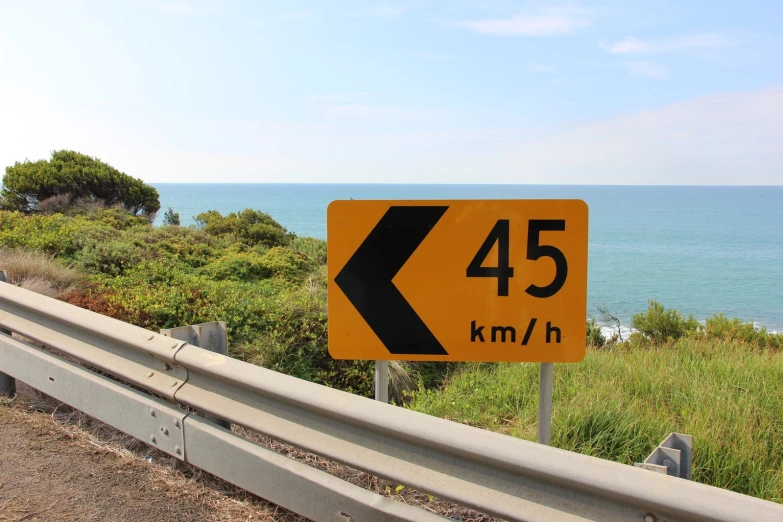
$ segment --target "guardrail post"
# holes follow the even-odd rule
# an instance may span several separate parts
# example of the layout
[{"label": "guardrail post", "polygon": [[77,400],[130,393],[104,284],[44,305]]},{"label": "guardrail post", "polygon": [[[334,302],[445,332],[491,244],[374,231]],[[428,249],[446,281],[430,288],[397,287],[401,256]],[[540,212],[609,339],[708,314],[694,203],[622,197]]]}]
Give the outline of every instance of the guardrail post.
[{"label": "guardrail post", "polygon": [[[14,378],[0,371],[0,395],[12,397],[16,394],[16,382]],[[0,282],[7,283],[7,276],[6,272],[0,270]],[[0,328],[0,333],[11,335],[10,331],[6,329]]]},{"label": "guardrail post", "polygon": [[376,360],[375,363],[375,400],[386,403],[390,402],[389,401],[389,361],[383,360],[384,361]]},{"label": "guardrail post", "polygon": [[689,435],[675,433],[671,433],[660,445],[653,450],[643,463],[634,463],[635,467],[638,467],[652,471],[689,480],[691,479],[692,469],[693,437]]},{"label": "guardrail post", "polygon": [[538,443],[550,446],[551,440],[552,408],[553,408],[553,369],[554,363],[540,363],[540,370],[539,412],[538,429]]},{"label": "guardrail post", "polygon": [[[177,327],[169,329],[160,329],[161,334],[178,340],[185,341],[194,346],[227,356],[228,347],[226,323],[222,321],[216,321],[200,324]],[[196,412],[197,415],[226,429],[230,429],[230,422],[222,419],[212,414],[204,412]]]}]

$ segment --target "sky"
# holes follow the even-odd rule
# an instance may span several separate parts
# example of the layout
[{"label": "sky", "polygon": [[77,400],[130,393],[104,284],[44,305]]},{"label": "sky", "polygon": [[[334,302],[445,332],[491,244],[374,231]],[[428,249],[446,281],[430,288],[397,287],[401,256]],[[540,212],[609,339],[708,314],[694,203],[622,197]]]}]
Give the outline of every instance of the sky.
[{"label": "sky", "polygon": [[578,2],[443,1],[391,2],[278,2],[191,0],[37,1],[0,0],[0,165],[47,158],[53,150],[72,149],[99,158],[145,182],[252,182],[783,185],[783,2],[658,0]]}]

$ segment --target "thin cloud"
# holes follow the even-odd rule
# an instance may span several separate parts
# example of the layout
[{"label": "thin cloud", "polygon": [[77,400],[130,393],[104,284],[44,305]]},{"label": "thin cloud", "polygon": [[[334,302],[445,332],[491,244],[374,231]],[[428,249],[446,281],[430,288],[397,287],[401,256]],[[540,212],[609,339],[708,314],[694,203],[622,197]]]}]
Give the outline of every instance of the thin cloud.
[{"label": "thin cloud", "polygon": [[406,11],[406,7],[398,5],[384,3],[376,6],[370,11],[377,16],[397,16],[404,13]]},{"label": "thin cloud", "polygon": [[632,61],[624,64],[625,67],[631,76],[657,79],[661,79],[668,76],[668,71],[665,67],[645,61]]},{"label": "thin cloud", "polygon": [[178,0],[180,1],[150,2],[144,2],[148,7],[162,13],[171,15],[186,16],[192,16],[205,14],[215,12],[220,10],[220,4],[211,2],[201,2],[194,0]]},{"label": "thin cloud", "polygon": [[556,68],[550,65],[543,64],[537,63],[531,63],[526,67],[531,71],[541,73],[552,73],[556,72]]},{"label": "thin cloud", "polygon": [[354,11],[351,11],[348,15],[355,18],[369,18],[367,17],[375,18],[377,17],[382,18],[386,18],[399,16],[408,11],[408,7],[400,4],[382,3],[368,8]]},{"label": "thin cloud", "polygon": [[783,150],[779,145],[783,139],[783,85],[764,89],[714,94],[587,125],[537,139],[527,140],[509,147],[508,153],[497,158],[507,173],[518,172],[518,178],[506,177],[506,182],[626,184],[780,185]]},{"label": "thin cloud", "polygon": [[603,43],[600,47],[612,54],[625,55],[682,54],[686,54],[702,50],[730,46],[730,42],[725,35],[714,33],[708,33],[661,40],[645,40],[632,37],[610,44]]},{"label": "thin cloud", "polygon": [[324,107],[323,111],[327,116],[343,118],[356,118],[380,120],[413,121],[429,120],[440,116],[443,114],[434,110],[428,110],[413,108],[387,106],[357,103],[345,103],[343,104],[335,104]]},{"label": "thin cloud", "polygon": [[534,12],[522,12],[508,18],[464,21],[458,23],[459,26],[470,29],[479,34],[489,34],[501,36],[557,36],[571,34],[584,27],[589,26],[592,22],[589,12],[583,9],[572,7],[552,7],[548,8],[541,8]]},{"label": "thin cloud", "polygon": [[314,12],[315,11],[307,9],[305,10],[299,10],[283,13],[277,16],[278,19],[285,20],[299,20],[309,18],[313,16]]}]

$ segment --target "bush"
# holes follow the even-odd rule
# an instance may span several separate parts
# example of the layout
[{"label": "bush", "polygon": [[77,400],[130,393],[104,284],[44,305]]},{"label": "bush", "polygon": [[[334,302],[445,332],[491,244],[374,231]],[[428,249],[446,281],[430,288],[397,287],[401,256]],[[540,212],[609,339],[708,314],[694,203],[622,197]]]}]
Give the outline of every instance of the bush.
[{"label": "bush", "polygon": [[729,319],[722,313],[720,314],[714,314],[712,318],[708,318],[703,329],[703,333],[708,337],[740,342],[755,345],[762,348],[771,348],[778,349],[783,347],[783,336],[776,334],[769,334],[764,327],[757,330],[752,323],[746,323],[737,318]]},{"label": "bush", "polygon": [[290,247],[295,250],[304,254],[314,262],[320,264],[327,264],[327,243],[323,240],[311,237],[297,237],[291,242]]},{"label": "bush", "polygon": [[53,197],[59,197],[52,206],[63,206],[63,197],[67,195],[71,202],[80,198],[98,199],[108,205],[121,204],[134,215],[141,213],[151,219],[160,207],[158,192],[155,188],[145,184],[140,179],[134,178],[95,158],[73,151],[62,150],[52,152],[51,160],[27,161],[6,168],[6,173],[3,179],[2,200],[1,208],[28,213],[38,211],[39,203]]},{"label": "bush", "polygon": [[274,309],[273,314],[270,319],[273,326],[268,334],[266,345],[259,353],[262,364],[273,370],[313,382],[368,397],[372,397],[374,393],[374,361],[337,360],[330,357],[327,348],[327,318],[325,301],[317,294],[301,289],[287,294],[283,293],[278,307]]},{"label": "bush", "polygon": [[663,305],[653,300],[649,300],[648,312],[632,315],[631,326],[653,342],[664,342],[670,339],[678,339],[691,332],[695,332],[699,326],[697,320],[691,315],[687,319],[683,318],[679,311],[672,309],[665,309]]},{"label": "bush", "polygon": [[26,216],[18,212],[0,211],[0,247],[11,248],[24,248],[57,256],[71,254],[74,250],[73,240],[83,222],[58,214],[51,216]]},{"label": "bush", "polygon": [[75,254],[74,259],[77,264],[87,270],[110,275],[120,275],[127,269],[137,265],[148,256],[148,252],[122,239],[105,241],[89,241]]},{"label": "bush", "polygon": [[218,212],[214,210],[199,214],[195,218],[198,228],[213,236],[225,237],[230,240],[244,243],[250,246],[261,245],[268,247],[289,245],[294,238],[294,234],[290,233],[267,213],[250,209],[246,209],[237,213],[232,213],[224,217]]},{"label": "bush", "polygon": [[586,334],[587,346],[592,347],[601,347],[607,344],[607,340],[601,331],[601,327],[596,323],[595,319],[591,317],[586,324]]}]

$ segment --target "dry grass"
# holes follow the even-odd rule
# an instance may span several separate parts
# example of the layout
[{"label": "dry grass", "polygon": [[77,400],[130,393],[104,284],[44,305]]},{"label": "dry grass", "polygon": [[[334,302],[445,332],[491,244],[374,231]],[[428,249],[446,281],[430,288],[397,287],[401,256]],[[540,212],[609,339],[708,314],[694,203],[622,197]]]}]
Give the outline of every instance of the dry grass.
[{"label": "dry grass", "polygon": [[392,402],[399,405],[403,403],[405,395],[418,388],[418,384],[412,375],[409,365],[402,361],[389,361],[389,397]]},{"label": "dry grass", "polygon": [[18,250],[0,249],[0,270],[6,271],[9,283],[52,297],[58,296],[71,288],[82,280],[83,276],[78,270],[65,266],[46,254],[24,250]]}]

